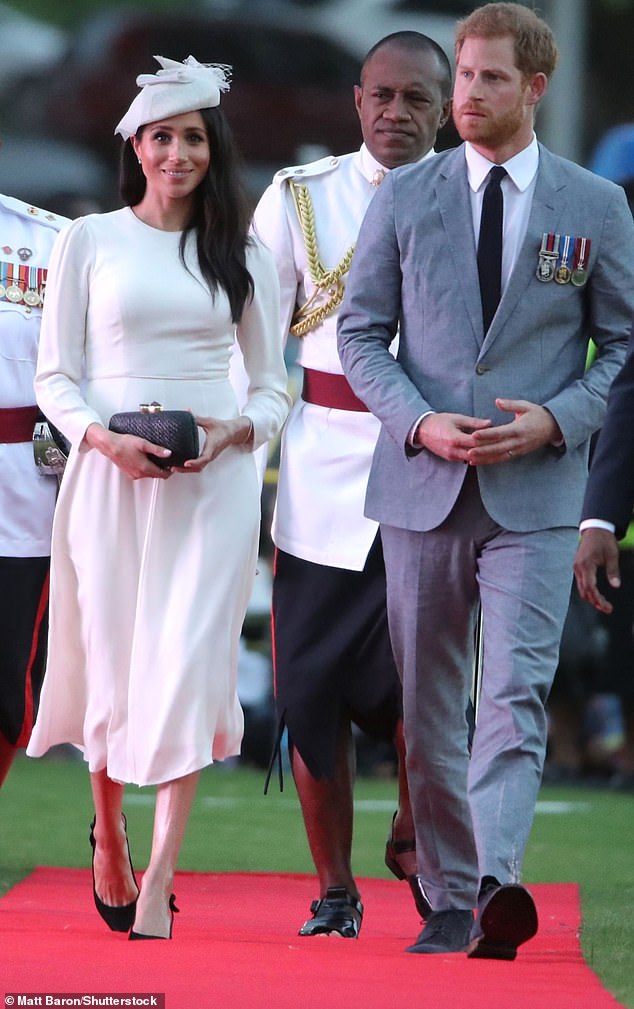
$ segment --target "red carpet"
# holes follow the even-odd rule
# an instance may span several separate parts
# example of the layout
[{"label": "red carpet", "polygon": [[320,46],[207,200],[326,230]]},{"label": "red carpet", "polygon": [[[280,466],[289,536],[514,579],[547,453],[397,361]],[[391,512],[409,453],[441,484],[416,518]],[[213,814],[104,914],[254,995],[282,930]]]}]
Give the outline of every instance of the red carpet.
[{"label": "red carpet", "polygon": [[102,994],[107,993],[166,993],[166,1009],[391,1009],[395,1006],[441,1009],[617,1009],[618,1004],[583,961],[578,941],[580,914],[577,888],[573,884],[531,886],[541,919],[538,936],[522,947],[515,963],[469,960],[463,954],[419,956],[405,954],[402,949],[418,935],[419,923],[406,886],[395,881],[367,879],[360,881],[366,911],[360,938],[356,941],[328,938],[299,938],[296,933],[316,892],[314,878],[304,875],[177,873],[175,892],[182,913],[176,916],[173,942],[128,943],[127,936],[108,932],[92,906],[89,870],[39,868],[0,900],[0,997],[8,993]]}]

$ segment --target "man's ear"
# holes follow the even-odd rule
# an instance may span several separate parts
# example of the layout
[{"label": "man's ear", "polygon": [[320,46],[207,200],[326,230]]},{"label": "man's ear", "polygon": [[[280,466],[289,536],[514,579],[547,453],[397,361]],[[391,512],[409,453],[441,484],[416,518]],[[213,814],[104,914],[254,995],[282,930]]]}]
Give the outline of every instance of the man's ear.
[{"label": "man's ear", "polygon": [[540,72],[529,78],[527,93],[527,104],[532,105],[537,105],[545,95],[548,87],[548,78],[544,73]]},{"label": "man's ear", "polygon": [[356,111],[360,116],[361,110],[361,105],[363,90],[361,85],[354,85],[354,100]]},{"label": "man's ear", "polygon": [[452,109],[452,99],[448,99],[442,106],[442,113],[440,119],[439,126],[439,130],[447,123],[450,118]]}]

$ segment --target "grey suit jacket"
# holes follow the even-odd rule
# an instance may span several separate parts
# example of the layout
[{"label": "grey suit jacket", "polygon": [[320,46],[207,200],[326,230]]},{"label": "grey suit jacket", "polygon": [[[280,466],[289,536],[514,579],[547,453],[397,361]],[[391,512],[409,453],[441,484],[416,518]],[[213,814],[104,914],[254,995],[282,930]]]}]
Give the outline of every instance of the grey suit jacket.
[{"label": "grey suit jacket", "polygon": [[[540,147],[539,169],[526,236],[491,327],[484,337],[466,164],[463,146],[418,165],[402,167],[389,174],[376,194],[362,226],[339,319],[338,338],[341,360],[353,390],[383,422],[368,485],[366,514],[386,524],[421,531],[437,527],[450,512],[464,480],[466,465],[444,460],[425,450],[415,453],[407,447],[407,436],[417,418],[427,411],[452,412],[491,419],[497,425],[513,419],[495,407],[496,397],[530,400],[551,410],[564,436],[564,449],[548,447],[504,463],[477,468],[483,504],[493,519],[508,530],[523,531],[578,524],[586,476],[589,437],[602,423],[609,386],[623,361],[634,312],[634,223],[622,189]],[[544,231],[591,238],[587,283],[583,287],[539,281],[535,275]],[[599,348],[595,362],[585,370],[589,339]],[[399,351],[395,360],[387,350],[399,326]]]}]

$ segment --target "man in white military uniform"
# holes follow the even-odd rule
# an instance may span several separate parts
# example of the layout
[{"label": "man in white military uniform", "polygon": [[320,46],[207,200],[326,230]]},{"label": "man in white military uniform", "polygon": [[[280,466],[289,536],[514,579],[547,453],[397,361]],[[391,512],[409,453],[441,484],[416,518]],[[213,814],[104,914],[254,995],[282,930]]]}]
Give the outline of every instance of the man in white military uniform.
[{"label": "man in white military uniform", "polygon": [[356,939],[364,912],[351,867],[354,767],[353,723],[377,738],[396,741],[399,754],[399,803],[386,848],[386,863],[398,878],[408,880],[421,916],[429,909],[418,882],[401,731],[401,692],[389,642],[385,602],[385,575],[377,524],[363,516],[367,479],[380,425],[353,394],[342,372],[336,345],[337,314],[362,217],[386,171],[431,155],[437,132],[450,114],[451,70],[447,57],[434,41],[416,32],[399,32],[382,39],[367,55],[354,94],[364,142],[359,151],[279,172],[259,202],[254,219],[254,229],[275,254],[281,285],[283,338],[292,333],[298,340],[297,362],[304,368],[303,391],[290,416],[283,435],[277,499],[272,534],[277,549],[273,589],[273,622],[276,695],[280,724],[288,729],[292,766],[312,855],[319,878],[321,893],[299,935],[336,934]]},{"label": "man in white military uniform", "polygon": [[34,719],[43,675],[47,632],[48,576],[51,528],[57,488],[56,478],[40,475],[34,461],[32,439],[37,413],[33,385],[49,254],[59,229],[68,221],[13,198],[0,195],[0,784],[4,781],[18,748],[27,744]]}]

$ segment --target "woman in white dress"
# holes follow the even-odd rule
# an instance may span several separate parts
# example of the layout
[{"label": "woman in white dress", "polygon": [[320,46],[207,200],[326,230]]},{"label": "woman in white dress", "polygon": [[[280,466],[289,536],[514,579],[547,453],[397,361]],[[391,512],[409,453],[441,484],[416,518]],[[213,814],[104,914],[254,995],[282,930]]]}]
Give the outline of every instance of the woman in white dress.
[{"label": "woman in white dress", "polygon": [[[73,444],[60,492],[53,531],[49,657],[39,713],[27,752],[35,757],[64,741],[80,747],[89,766],[95,811],[91,832],[94,901],[100,914],[113,931],[130,931],[130,938],[171,938],[174,909],[173,875],[200,768],[238,753],[244,725],[236,691],[238,642],[255,572],[260,517],[259,486],[252,452],[278,432],[290,407],[279,331],[277,274],[267,251],[248,235],[248,211],[237,181],[233,143],[219,104],[229,68],[199,65],[191,56],[183,64],[157,57],[161,71],[136,79],[142,88],[116,130],[123,138],[121,186],[124,209],[77,219],[56,243],[50,265],[36,382],[37,403]],[[109,431],[109,417],[155,400],[165,409],[192,410],[200,433],[200,455],[177,468],[159,468],[147,453],[168,457],[170,452],[136,436]],[[153,839],[149,864],[139,888],[131,864],[122,809],[124,784],[157,785]],[[237,337],[249,379],[248,399],[241,414],[228,375],[231,347]]]}]

